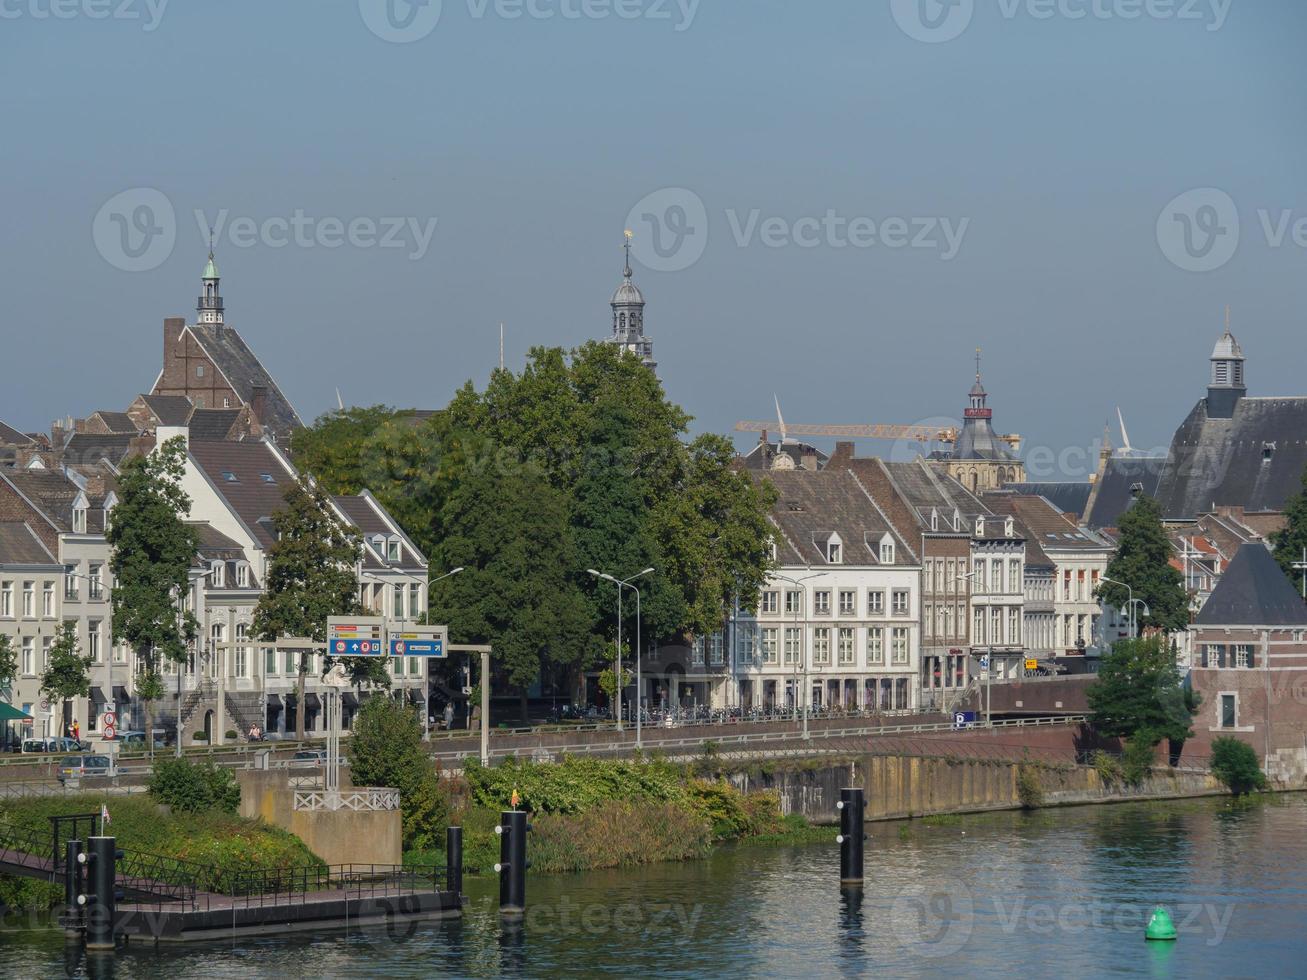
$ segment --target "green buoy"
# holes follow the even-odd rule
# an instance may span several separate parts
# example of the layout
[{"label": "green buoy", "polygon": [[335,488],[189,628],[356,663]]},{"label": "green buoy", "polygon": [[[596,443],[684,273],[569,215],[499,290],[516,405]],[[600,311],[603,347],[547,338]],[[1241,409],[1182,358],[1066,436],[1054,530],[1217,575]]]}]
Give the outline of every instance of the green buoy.
[{"label": "green buoy", "polygon": [[1178,938],[1176,929],[1171,917],[1165,908],[1159,906],[1154,910],[1146,928],[1146,941],[1174,941]]}]

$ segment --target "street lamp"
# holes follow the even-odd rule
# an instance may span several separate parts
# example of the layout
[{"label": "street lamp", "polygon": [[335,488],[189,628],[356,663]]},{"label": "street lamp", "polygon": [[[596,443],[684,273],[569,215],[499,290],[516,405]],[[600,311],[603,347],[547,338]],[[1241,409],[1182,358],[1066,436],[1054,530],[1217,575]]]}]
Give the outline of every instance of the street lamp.
[{"label": "street lamp", "polygon": [[[799,714],[801,701],[802,705],[802,735],[805,740],[809,738],[808,721],[808,691],[809,681],[806,648],[799,625],[799,607],[797,603],[794,609],[796,637],[799,647],[794,667],[795,703],[795,715]],[[806,581],[823,576],[826,572],[817,572],[798,579],[776,574],[771,577],[778,580],[788,582],[799,589],[800,598],[806,611],[806,590],[802,585]],[[799,689],[799,659],[803,661],[802,689]]]},{"label": "street lamp", "polygon": [[[429,686],[430,662],[428,661],[424,668],[424,690],[423,715],[424,741],[429,741],[430,731],[430,719]],[[428,587],[460,573],[466,570],[462,565],[428,582]]]},{"label": "street lamp", "polygon": [[[1137,637],[1137,633],[1135,613],[1135,605],[1136,601],[1133,597],[1133,590],[1131,586],[1126,583],[1105,576],[1100,580],[1105,583],[1116,584],[1126,588],[1128,592],[1128,620],[1130,636],[1132,640]],[[1143,604],[1143,599],[1138,601]]]},{"label": "street lamp", "polygon": [[[992,698],[990,685],[992,668],[993,644],[989,643],[983,658],[983,675],[985,683],[984,699],[985,726],[989,728],[992,724],[991,718]],[[966,574],[955,577],[957,581],[970,581],[979,575],[979,569]],[[968,610],[970,613],[970,603],[968,603]],[[973,641],[978,638],[973,637]]]},{"label": "street lamp", "polygon": [[636,593],[637,601],[636,659],[637,663],[636,745],[638,749],[642,744],[642,720],[640,711],[642,684],[640,642],[640,607],[641,599],[640,590],[633,584],[634,580],[654,572],[655,568],[649,567],[623,581],[610,574],[601,572],[595,569],[587,569],[588,573],[604,580],[610,581],[618,586],[616,672],[615,678],[616,730],[622,732],[622,699],[621,640],[621,596],[623,587],[630,588]]}]

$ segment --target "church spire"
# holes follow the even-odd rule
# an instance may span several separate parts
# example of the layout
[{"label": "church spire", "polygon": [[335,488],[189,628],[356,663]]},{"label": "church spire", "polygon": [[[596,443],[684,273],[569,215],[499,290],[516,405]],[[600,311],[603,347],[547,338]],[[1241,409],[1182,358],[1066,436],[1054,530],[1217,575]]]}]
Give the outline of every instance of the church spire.
[{"label": "church spire", "polygon": [[213,249],[213,233],[211,229],[210,234],[210,245],[207,262],[202,274],[202,291],[197,305],[198,323],[222,326],[223,320],[223,302],[219,289],[219,277]]},{"label": "church spire", "polygon": [[610,302],[612,313],[612,334],[609,340],[638,356],[646,366],[652,369],[656,368],[652,342],[644,335],[643,320],[645,301],[641,291],[633,282],[633,271],[631,265],[631,253],[633,234],[630,230],[625,230],[623,247],[625,255],[623,278]]}]

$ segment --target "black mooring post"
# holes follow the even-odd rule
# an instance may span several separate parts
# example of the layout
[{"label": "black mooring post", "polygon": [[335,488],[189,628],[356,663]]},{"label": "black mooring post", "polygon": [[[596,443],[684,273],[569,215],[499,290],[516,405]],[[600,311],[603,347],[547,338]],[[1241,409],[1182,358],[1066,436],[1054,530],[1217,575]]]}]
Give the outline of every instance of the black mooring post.
[{"label": "black mooring post", "polygon": [[447,849],[446,882],[447,890],[457,896],[461,897],[462,891],[463,857],[463,845],[462,828],[458,826],[449,826],[447,830]]},{"label": "black mooring post", "polygon": [[525,889],[526,871],[529,866],[526,860],[526,835],[530,828],[527,822],[527,813],[520,811],[502,811],[501,823],[497,829],[501,839],[501,861],[494,867],[500,876],[500,915],[511,916],[523,915],[525,907]]},{"label": "black mooring post", "polygon": [[63,923],[66,937],[70,939],[80,939],[84,922],[81,906],[77,900],[84,891],[84,865],[81,860],[84,842],[74,839],[66,842],[66,851],[64,865],[65,895],[65,915]]},{"label": "black mooring post", "polygon": [[841,833],[836,839],[841,846],[841,860],[840,881],[842,885],[860,885],[864,879],[864,847],[865,835],[864,824],[865,804],[863,790],[858,788],[843,788],[841,792],[841,799],[837,805],[840,811]]},{"label": "black mooring post", "polygon": [[123,853],[116,849],[114,837],[89,837],[87,843],[88,889],[79,897],[79,901],[84,907],[86,946],[87,950],[112,950],[116,947],[114,929],[118,894],[116,886],[116,863]]}]

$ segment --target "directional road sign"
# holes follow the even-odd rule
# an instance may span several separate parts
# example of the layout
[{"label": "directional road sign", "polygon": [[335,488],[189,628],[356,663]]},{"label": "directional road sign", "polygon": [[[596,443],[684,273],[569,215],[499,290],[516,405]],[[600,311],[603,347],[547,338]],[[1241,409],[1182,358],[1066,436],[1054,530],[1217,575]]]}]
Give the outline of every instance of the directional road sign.
[{"label": "directional road sign", "polygon": [[329,617],[327,625],[327,654],[334,657],[385,657],[385,620],[379,617]]},{"label": "directional road sign", "polygon": [[401,656],[435,658],[447,658],[447,636],[448,630],[447,626],[418,626],[403,624],[391,624],[388,632],[390,655],[397,657]]}]

